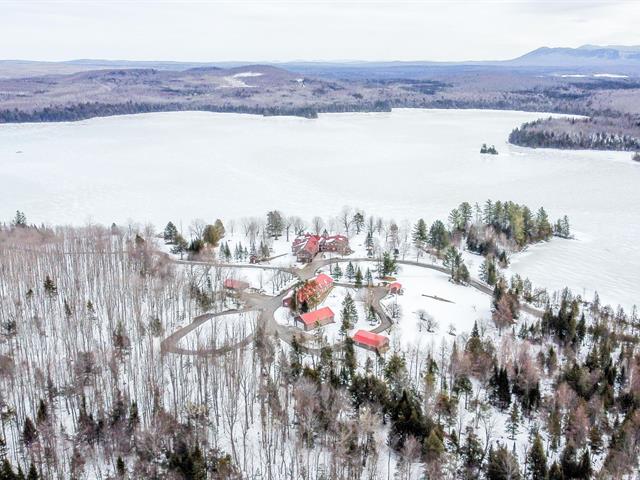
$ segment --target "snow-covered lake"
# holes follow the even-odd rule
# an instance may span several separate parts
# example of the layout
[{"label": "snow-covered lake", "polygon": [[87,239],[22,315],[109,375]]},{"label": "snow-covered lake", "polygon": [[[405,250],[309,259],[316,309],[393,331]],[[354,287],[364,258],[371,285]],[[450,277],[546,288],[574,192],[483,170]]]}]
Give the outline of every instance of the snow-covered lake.
[{"label": "snow-covered lake", "polygon": [[[443,217],[461,201],[482,202],[488,198],[523,202],[534,208],[544,205],[553,219],[568,214],[578,239],[571,241],[558,240],[532,248],[513,263],[513,270],[530,277],[536,284],[558,289],[567,284],[580,293],[597,288],[603,300],[628,306],[640,302],[640,165],[633,162],[629,153],[543,150],[534,150],[507,145],[506,139],[511,129],[543,114],[497,111],[399,110],[388,113],[362,114],[326,114],[315,120],[197,112],[163,113],[94,119],[75,123],[0,125],[0,219],[8,221],[17,209],[24,210],[31,222],[83,224],[88,221],[123,223],[130,219],[162,226],[169,220],[187,225],[193,218],[224,219],[261,214],[273,208],[308,217],[338,214],[343,205],[359,207],[374,215],[413,220],[420,216],[429,221]],[[484,157],[478,153],[481,143],[495,144],[501,155]]]}]

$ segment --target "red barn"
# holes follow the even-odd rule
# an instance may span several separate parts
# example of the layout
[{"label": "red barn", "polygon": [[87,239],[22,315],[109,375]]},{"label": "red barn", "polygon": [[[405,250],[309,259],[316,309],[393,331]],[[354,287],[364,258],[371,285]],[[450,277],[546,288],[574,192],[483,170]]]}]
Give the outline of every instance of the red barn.
[{"label": "red barn", "polygon": [[299,321],[301,323],[305,331],[313,329],[317,327],[326,325],[334,322],[334,314],[330,307],[323,307],[323,308],[297,316],[295,319],[296,325]]},{"label": "red barn", "polygon": [[363,348],[375,351],[382,353],[389,349],[389,341],[388,337],[364,330],[358,330],[353,337],[354,343],[359,346]]}]

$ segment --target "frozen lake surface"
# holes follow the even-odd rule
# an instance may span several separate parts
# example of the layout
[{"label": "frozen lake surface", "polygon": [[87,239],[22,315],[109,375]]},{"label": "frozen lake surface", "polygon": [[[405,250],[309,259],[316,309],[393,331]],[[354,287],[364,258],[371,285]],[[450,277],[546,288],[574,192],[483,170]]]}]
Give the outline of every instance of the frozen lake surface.
[{"label": "frozen lake surface", "polygon": [[[630,306],[640,302],[640,164],[632,162],[630,153],[525,149],[505,143],[511,129],[542,114],[498,111],[398,110],[388,113],[326,114],[315,120],[197,112],[163,113],[93,119],[75,123],[0,125],[0,219],[8,221],[18,209],[25,211],[30,222],[82,224],[86,222],[151,222],[161,228],[169,219],[187,226],[193,218],[224,219],[261,215],[274,208],[306,217],[337,215],[344,204],[365,209],[366,213],[403,220],[446,218],[449,210],[463,201],[484,202],[487,198],[518,201],[534,208],[544,205],[553,220],[567,213],[578,239],[535,246],[515,260],[511,269],[531,278],[535,284],[555,289],[568,285],[577,292],[589,294],[596,288],[604,301]],[[481,143],[495,144],[501,155],[487,156],[478,154]]]}]

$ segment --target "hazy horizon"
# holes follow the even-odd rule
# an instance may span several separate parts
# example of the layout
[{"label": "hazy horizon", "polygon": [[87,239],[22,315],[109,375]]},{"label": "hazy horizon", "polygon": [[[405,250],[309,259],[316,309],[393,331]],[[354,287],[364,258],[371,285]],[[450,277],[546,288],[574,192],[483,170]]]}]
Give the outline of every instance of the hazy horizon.
[{"label": "hazy horizon", "polygon": [[578,47],[585,44],[608,45],[637,45],[636,21],[640,13],[640,5],[636,2],[617,0],[608,2],[583,0],[558,2],[536,1],[447,2],[327,1],[292,1],[188,2],[147,1],[133,3],[120,2],[20,1],[7,0],[0,2],[4,13],[0,18],[0,58],[8,60],[43,61],[97,60],[144,61],[277,63],[286,62],[424,61],[453,62],[512,59],[542,46]]}]

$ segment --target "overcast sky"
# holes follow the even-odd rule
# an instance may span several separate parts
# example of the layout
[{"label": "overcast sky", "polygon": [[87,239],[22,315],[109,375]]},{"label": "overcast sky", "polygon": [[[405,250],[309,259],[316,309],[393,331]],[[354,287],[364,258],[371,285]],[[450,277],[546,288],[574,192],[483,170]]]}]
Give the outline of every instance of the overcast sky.
[{"label": "overcast sky", "polygon": [[487,60],[512,58],[540,46],[578,46],[584,44],[640,44],[640,0],[616,1],[561,0],[481,1],[306,1],[148,1],[143,0],[111,1],[0,0],[0,59],[59,60],[86,58],[147,60],[213,61],[364,60]]}]

